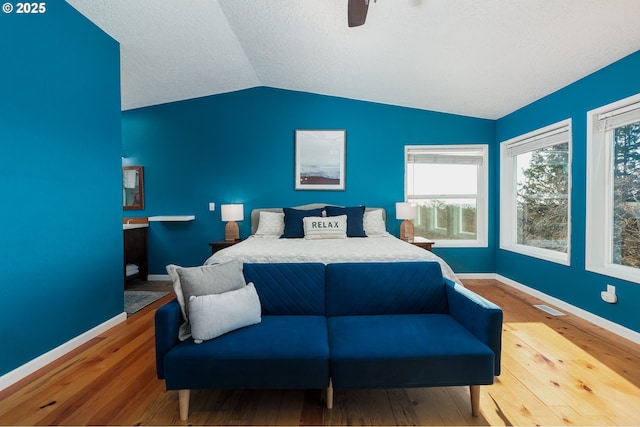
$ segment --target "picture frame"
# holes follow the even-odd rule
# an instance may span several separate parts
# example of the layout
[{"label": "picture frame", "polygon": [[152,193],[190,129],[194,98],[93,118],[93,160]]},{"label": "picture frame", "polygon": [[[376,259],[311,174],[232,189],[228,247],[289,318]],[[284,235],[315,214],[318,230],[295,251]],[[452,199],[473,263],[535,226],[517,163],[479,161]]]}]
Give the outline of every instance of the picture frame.
[{"label": "picture frame", "polygon": [[295,130],[295,190],[322,190],[345,191],[346,168],[346,130]]}]

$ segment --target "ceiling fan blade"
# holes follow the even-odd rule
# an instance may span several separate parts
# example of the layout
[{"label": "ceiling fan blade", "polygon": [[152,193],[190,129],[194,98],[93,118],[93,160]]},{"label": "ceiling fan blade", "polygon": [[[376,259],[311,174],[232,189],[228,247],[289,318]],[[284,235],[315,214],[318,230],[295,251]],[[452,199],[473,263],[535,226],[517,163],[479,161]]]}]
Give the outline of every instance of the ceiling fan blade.
[{"label": "ceiling fan blade", "polygon": [[354,27],[363,25],[365,22],[369,4],[369,0],[348,0],[348,27]]}]

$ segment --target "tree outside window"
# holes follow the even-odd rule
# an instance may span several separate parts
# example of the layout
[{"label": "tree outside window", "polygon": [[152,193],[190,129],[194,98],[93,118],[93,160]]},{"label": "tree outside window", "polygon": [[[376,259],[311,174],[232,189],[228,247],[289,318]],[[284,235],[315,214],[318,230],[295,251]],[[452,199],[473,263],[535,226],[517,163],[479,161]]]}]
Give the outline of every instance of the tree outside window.
[{"label": "tree outside window", "polygon": [[517,236],[516,243],[566,253],[568,249],[569,183],[568,169],[569,147],[567,142],[542,148],[516,156],[516,165],[518,173],[517,188]]},{"label": "tree outside window", "polygon": [[587,115],[587,171],[585,265],[586,270],[621,279],[640,283],[640,93],[589,111]]},{"label": "tree outside window", "polygon": [[501,143],[500,206],[500,248],[550,261],[570,265],[570,227],[571,149],[572,139],[571,120],[568,119],[508,140]]},{"label": "tree outside window", "polygon": [[614,155],[613,160],[613,222],[612,263],[632,267],[640,267],[640,121],[631,124],[615,128],[613,132]]}]

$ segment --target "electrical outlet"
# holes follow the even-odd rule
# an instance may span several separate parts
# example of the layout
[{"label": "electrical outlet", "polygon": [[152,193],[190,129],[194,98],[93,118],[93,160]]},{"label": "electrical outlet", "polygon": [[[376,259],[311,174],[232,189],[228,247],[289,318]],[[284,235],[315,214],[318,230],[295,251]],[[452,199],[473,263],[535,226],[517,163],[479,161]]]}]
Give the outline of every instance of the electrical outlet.
[{"label": "electrical outlet", "polygon": [[209,211],[215,211],[215,204],[214,202],[210,202],[209,205]]},{"label": "electrical outlet", "polygon": [[606,302],[610,304],[614,304],[617,303],[618,298],[615,292],[615,286],[607,284],[607,290],[601,292],[601,299]]}]

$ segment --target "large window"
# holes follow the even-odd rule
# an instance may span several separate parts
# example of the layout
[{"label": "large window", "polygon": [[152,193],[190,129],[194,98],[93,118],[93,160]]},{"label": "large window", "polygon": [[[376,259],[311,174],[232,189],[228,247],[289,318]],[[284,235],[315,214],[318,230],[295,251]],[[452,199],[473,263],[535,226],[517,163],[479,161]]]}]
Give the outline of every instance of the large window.
[{"label": "large window", "polygon": [[449,145],[445,146],[405,146],[405,201],[418,205],[418,218],[414,221],[415,235],[436,241],[439,247],[487,246],[487,215],[488,145]]},{"label": "large window", "polygon": [[569,264],[570,234],[570,180],[571,136],[570,121],[564,121],[501,143],[501,233],[500,244],[501,248],[565,264]]},{"label": "large window", "polygon": [[589,130],[587,140],[587,227],[586,266],[589,270],[633,281],[640,282],[640,95],[588,112]]}]

